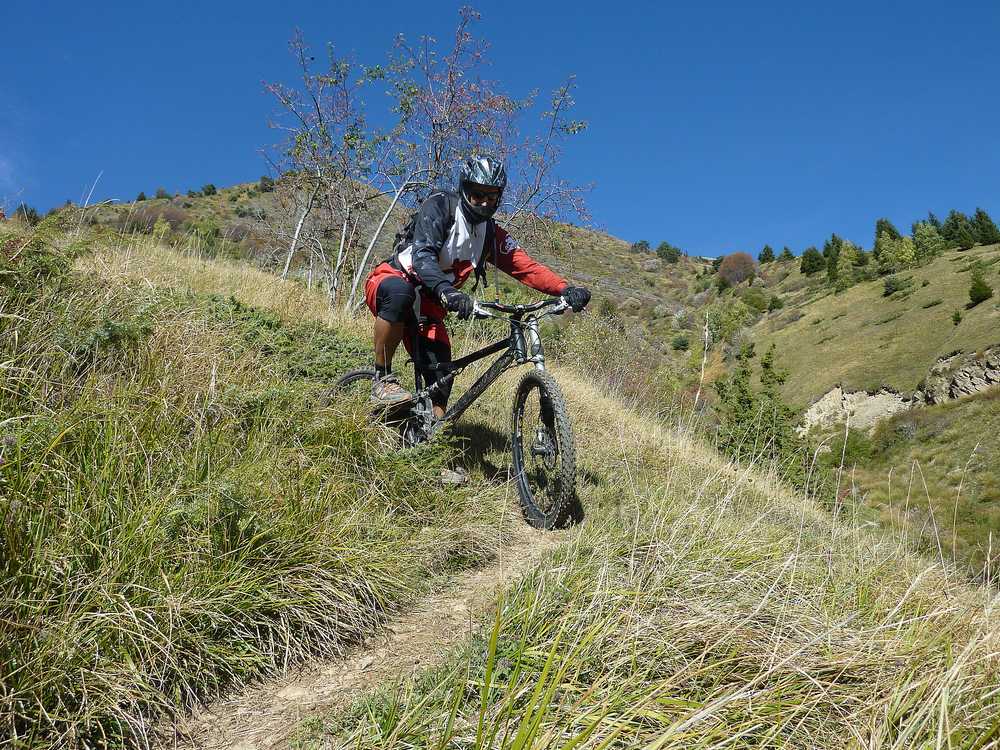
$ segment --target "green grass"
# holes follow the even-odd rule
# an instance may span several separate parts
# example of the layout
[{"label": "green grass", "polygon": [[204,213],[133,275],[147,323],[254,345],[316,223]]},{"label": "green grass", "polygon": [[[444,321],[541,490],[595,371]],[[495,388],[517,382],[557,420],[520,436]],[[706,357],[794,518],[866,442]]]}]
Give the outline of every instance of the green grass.
[{"label": "green grass", "polygon": [[[909,305],[903,318],[896,299],[882,297],[884,282],[879,280],[858,284],[841,293],[810,300],[798,292],[783,291],[801,284],[803,277],[795,270],[775,290],[789,295],[789,305],[800,305],[805,316],[776,331],[765,322],[751,329],[761,351],[775,343],[782,365],[790,371],[783,393],[794,405],[805,406],[839,383],[847,390],[876,389],[884,385],[903,392],[912,391],[938,358],[955,350],[974,351],[1000,342],[1000,310],[993,299],[966,312],[960,326],[952,324],[949,311],[968,302],[969,277],[956,273],[954,261],[993,260],[1000,252],[1000,247],[988,246],[962,252],[950,251],[927,266],[910,271],[915,283],[909,290]],[[825,345],[821,364],[816,361],[816,351],[802,343],[810,340],[807,328],[814,319],[835,320],[837,339]],[[869,325],[883,325],[893,321],[890,338],[871,337]],[[921,287],[923,281],[933,282]]]},{"label": "green grass", "polygon": [[312,322],[293,322],[225,297],[167,289],[111,272],[124,256],[103,249],[77,263],[83,270],[71,270],[66,235],[45,229],[31,237],[4,236],[3,297],[0,301],[0,519],[0,734],[18,747],[136,747],[159,716],[314,654],[335,654],[377,627],[396,608],[426,588],[429,575],[489,560],[497,546],[496,529],[486,532],[505,506],[497,495],[438,489],[437,471],[450,456],[447,446],[397,454],[359,408],[343,403],[321,408],[316,395],[334,373],[365,361],[365,343]]},{"label": "green grass", "polygon": [[898,414],[879,425],[873,440],[871,453],[861,461],[852,476],[879,520],[891,528],[900,528],[920,543],[929,554],[962,561],[974,571],[995,580],[1000,573],[1000,450],[992,437],[1000,431],[1000,391],[995,389],[962,400]]}]

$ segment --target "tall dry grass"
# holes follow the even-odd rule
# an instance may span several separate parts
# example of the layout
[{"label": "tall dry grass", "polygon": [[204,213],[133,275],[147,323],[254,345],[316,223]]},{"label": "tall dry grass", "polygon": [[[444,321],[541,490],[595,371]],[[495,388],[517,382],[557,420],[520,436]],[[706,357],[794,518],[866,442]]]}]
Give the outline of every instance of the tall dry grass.
[{"label": "tall dry grass", "polygon": [[[302,727],[299,747],[644,748],[796,747],[803,748],[986,748],[1000,745],[1000,618],[996,590],[972,585],[957,571],[914,553],[904,542],[850,517],[835,518],[780,484],[769,466],[733,465],[653,418],[628,409],[563,369],[557,375],[571,403],[588,518],[577,543],[556,553],[509,594],[497,613],[448,665],[415,681],[363,699],[348,712]],[[499,404],[484,419],[498,425],[507,415]]]},{"label": "tall dry grass", "polygon": [[[314,299],[249,271],[229,277],[230,268],[152,252],[150,246],[98,241],[90,258],[84,241],[75,241],[76,270],[69,270],[68,235],[47,227],[41,234],[0,238],[4,250],[0,315],[0,736],[15,747],[142,747],[158,718],[255,677],[281,670],[312,654],[334,654],[376,629],[395,608],[424,590],[433,575],[493,557],[505,501],[499,493],[440,489],[436,472],[450,456],[446,445],[400,454],[386,448],[384,435],[367,421],[366,410],[344,402],[321,408],[315,397],[325,372],[354,365],[362,343],[336,331],[294,321],[310,316]],[[208,297],[207,290],[272,305],[285,320],[220,297]]]}]

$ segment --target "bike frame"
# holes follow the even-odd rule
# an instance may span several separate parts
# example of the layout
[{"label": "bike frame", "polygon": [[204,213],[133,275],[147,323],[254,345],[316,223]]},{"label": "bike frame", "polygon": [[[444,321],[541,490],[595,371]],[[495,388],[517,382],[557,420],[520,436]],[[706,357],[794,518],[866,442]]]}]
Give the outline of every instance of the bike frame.
[{"label": "bike frame", "polygon": [[[423,389],[423,378],[418,363],[420,359],[419,330],[414,331],[413,356],[416,398],[412,408],[416,415],[420,416],[428,432],[433,433],[446,422],[458,419],[506,370],[531,362],[537,370],[545,370],[544,350],[539,332],[539,315],[520,313],[509,316],[510,332],[508,337],[448,363],[435,366],[448,372],[429,387]],[[501,355],[447,411],[440,421],[433,419],[432,397],[441,387],[450,383],[469,365],[502,351]],[[498,317],[484,313],[480,313],[485,317]]]}]

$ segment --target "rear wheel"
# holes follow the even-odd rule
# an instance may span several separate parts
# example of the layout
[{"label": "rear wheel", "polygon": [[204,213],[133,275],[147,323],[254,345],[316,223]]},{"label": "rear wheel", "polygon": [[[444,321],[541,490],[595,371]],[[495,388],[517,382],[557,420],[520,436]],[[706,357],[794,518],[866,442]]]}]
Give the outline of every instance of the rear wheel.
[{"label": "rear wheel", "polygon": [[559,388],[552,376],[543,371],[532,371],[525,374],[517,388],[512,415],[512,435],[513,463],[522,508],[527,522],[538,528],[551,529],[565,526],[582,518],[582,508],[576,494],[575,481],[575,449],[572,430],[564,400]]}]

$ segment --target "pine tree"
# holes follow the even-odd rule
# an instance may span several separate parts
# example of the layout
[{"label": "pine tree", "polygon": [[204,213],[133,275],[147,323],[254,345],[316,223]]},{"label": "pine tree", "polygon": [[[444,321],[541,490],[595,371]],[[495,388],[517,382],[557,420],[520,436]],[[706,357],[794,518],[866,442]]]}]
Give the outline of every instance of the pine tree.
[{"label": "pine tree", "polygon": [[843,245],[843,241],[839,236],[834,233],[829,240],[824,243],[823,256],[826,260],[827,273],[828,279],[831,283],[837,282],[838,268],[838,262],[840,251]]},{"label": "pine tree", "polygon": [[921,264],[928,262],[944,252],[946,245],[944,240],[935,226],[928,221],[915,222],[913,236],[916,251],[917,262]]},{"label": "pine tree", "polygon": [[880,218],[876,221],[875,232],[875,239],[873,253],[876,259],[881,255],[882,247],[879,243],[880,238],[885,234],[892,240],[898,240],[902,235],[888,218]]},{"label": "pine tree", "polygon": [[804,251],[800,261],[800,272],[808,276],[821,270],[826,267],[826,262],[820,252],[814,247],[809,247]]},{"label": "pine tree", "polygon": [[966,223],[959,228],[956,238],[956,243],[960,249],[965,250],[971,249],[976,243],[976,238],[973,232],[970,224]]},{"label": "pine tree", "polygon": [[141,191],[137,196],[136,198],[136,202],[146,201],[147,197],[145,193]]},{"label": "pine tree", "polygon": [[760,263],[769,263],[774,261],[775,257],[774,252],[770,245],[765,245],[763,249],[759,253],[758,259]]},{"label": "pine tree", "polygon": [[836,271],[834,280],[838,291],[842,291],[850,286],[854,280],[854,269],[858,262],[860,255],[859,248],[850,241],[844,241],[841,245],[838,255],[837,262]]},{"label": "pine tree", "polygon": [[940,221],[936,215],[932,211],[928,211],[927,223],[931,224],[934,228],[940,232],[942,225]]},{"label": "pine tree", "polygon": [[981,208],[977,208],[971,222],[972,226],[972,231],[976,241],[982,245],[990,245],[1000,243],[1000,231],[987,212]]},{"label": "pine tree", "polygon": [[948,247],[967,247],[962,244],[964,230],[972,235],[970,220],[962,213],[953,209],[949,213],[946,219],[939,230]]},{"label": "pine tree", "polygon": [[794,254],[788,246],[784,246],[782,252],[778,257],[778,261],[782,262],[794,260]]},{"label": "pine tree", "polygon": [[640,240],[632,244],[631,251],[635,253],[648,253],[650,250],[650,246],[648,241],[644,240]]},{"label": "pine tree", "polygon": [[884,232],[879,238],[878,244],[882,249],[878,256],[879,269],[881,273],[892,273],[916,265],[917,253],[913,240],[907,236],[894,239]]},{"label": "pine tree", "polygon": [[969,294],[971,306],[977,305],[993,296],[993,288],[985,281],[984,266],[980,263],[976,263],[972,270],[970,284]]}]

